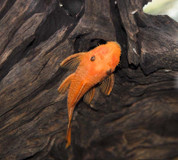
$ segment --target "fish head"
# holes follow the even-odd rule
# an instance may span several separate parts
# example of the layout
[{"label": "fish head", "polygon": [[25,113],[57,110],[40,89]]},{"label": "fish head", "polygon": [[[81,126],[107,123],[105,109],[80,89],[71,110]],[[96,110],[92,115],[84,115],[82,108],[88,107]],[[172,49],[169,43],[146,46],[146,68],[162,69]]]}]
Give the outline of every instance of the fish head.
[{"label": "fish head", "polygon": [[[111,41],[99,46],[90,51],[89,52],[85,58],[86,58],[85,63],[85,65],[89,64],[88,65],[91,73],[92,71],[93,73],[94,74],[99,73],[107,75],[109,75],[114,71],[120,60],[121,50],[121,49],[120,45],[116,42],[113,42]],[[88,63],[86,63],[87,62],[88,60]]]},{"label": "fish head", "polygon": [[[120,45],[116,42],[112,41],[108,42],[107,43],[105,46],[107,49],[106,49],[107,51],[104,56],[104,60],[107,66],[110,68],[111,72],[113,72],[118,64],[119,64],[120,60],[121,53],[121,49]],[[101,55],[102,56],[103,56],[102,52]]]}]

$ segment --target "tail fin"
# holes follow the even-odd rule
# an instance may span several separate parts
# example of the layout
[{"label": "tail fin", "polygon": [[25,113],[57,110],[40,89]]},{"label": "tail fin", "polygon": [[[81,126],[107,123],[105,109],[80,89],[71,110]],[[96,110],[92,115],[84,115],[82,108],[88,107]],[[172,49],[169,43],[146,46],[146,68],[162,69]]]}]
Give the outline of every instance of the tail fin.
[{"label": "tail fin", "polygon": [[67,149],[71,144],[71,128],[70,126],[67,130],[67,134],[66,138],[67,142],[65,148]]},{"label": "tail fin", "polygon": [[67,133],[66,138],[67,142],[65,148],[67,149],[71,144],[71,124],[72,116],[75,106],[72,106],[68,108],[68,119],[69,117],[68,124]]}]

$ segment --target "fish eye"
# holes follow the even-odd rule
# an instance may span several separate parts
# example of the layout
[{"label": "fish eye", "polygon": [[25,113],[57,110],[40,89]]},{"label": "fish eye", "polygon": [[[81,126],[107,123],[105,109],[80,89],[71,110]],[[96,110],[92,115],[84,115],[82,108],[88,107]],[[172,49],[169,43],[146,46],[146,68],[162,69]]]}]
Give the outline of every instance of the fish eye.
[{"label": "fish eye", "polygon": [[95,61],[95,56],[92,56],[90,59],[90,61]]}]

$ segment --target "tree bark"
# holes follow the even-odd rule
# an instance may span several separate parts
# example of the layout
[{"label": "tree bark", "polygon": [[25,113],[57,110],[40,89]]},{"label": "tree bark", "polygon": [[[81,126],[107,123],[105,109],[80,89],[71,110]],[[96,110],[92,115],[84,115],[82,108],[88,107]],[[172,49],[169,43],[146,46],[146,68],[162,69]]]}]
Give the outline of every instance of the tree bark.
[{"label": "tree bark", "polygon": [[[178,23],[167,16],[153,16],[143,13],[142,8],[149,0],[65,0],[5,0],[0,2],[0,159],[5,160],[45,160],[63,160],[67,159],[74,160],[108,160],[129,159],[133,160],[138,159],[178,159],[178,42]],[[107,97],[100,93],[92,103],[93,108],[80,101],[75,109],[72,124],[72,143],[70,149],[65,149],[65,139],[68,121],[67,110],[66,95],[59,95],[57,89],[61,82],[69,73],[67,70],[60,68],[59,64],[65,58],[74,53],[90,50],[98,45],[110,40],[120,42],[122,49],[121,61],[115,72],[115,84],[110,96]]]}]

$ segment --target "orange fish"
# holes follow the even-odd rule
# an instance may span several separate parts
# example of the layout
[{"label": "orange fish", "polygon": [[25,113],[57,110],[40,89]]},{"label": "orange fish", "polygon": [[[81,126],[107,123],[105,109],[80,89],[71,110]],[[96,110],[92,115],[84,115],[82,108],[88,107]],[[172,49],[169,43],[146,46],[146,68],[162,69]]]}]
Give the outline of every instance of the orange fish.
[{"label": "orange fish", "polygon": [[74,109],[79,100],[83,97],[84,102],[88,104],[92,101],[93,97],[94,97],[96,84],[100,82],[99,86],[101,90],[104,94],[109,95],[113,87],[114,83],[114,76],[113,72],[120,61],[121,49],[120,45],[116,42],[111,41],[99,46],[87,52],[82,52],[75,54],[72,55],[68,57],[61,62],[60,66],[69,69],[76,69],[76,71],[67,77],[62,83],[58,89],[59,93],[63,93],[68,90],[68,97],[67,101],[68,109],[68,126],[66,139],[67,141],[66,148],[70,146],[71,142],[71,122]]}]

